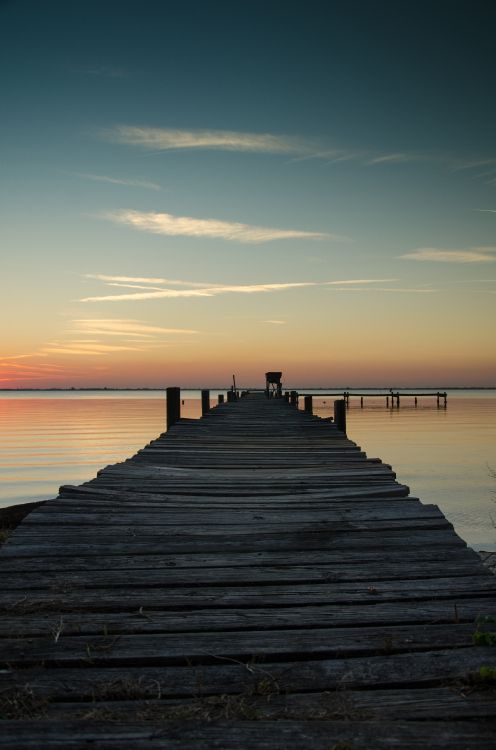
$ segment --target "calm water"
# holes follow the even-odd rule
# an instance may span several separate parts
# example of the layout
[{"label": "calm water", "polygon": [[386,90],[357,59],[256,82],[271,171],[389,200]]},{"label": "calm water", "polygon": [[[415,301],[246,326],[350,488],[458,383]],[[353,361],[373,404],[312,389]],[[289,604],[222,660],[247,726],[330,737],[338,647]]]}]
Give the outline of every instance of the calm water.
[{"label": "calm water", "polygon": [[[496,515],[496,478],[490,477],[490,469],[496,470],[496,394],[492,392],[449,392],[448,409],[437,409],[433,399],[420,399],[418,409],[413,407],[413,399],[403,399],[399,410],[386,409],[383,399],[365,399],[364,409],[352,400],[348,415],[348,435],[372,457],[377,456],[393,466],[399,481],[410,486],[412,492],[425,502],[438,504],[463,538],[476,549],[496,549],[496,532],[492,520]],[[0,506],[53,497],[61,484],[76,484],[92,478],[101,467],[128,457],[165,430],[165,397],[163,392],[100,392],[78,393],[0,393]],[[183,416],[196,417],[200,415],[199,391],[184,391]],[[330,416],[332,398],[316,398],[314,402],[315,411],[323,416]],[[210,394],[216,400],[217,390]]]}]

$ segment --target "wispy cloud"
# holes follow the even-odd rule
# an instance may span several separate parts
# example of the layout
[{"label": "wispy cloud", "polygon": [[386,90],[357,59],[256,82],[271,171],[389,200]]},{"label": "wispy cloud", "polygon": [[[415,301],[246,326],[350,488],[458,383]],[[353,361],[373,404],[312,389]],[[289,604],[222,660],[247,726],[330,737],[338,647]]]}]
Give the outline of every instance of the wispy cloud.
[{"label": "wispy cloud", "polygon": [[133,284],[163,284],[196,287],[209,287],[213,284],[202,282],[194,282],[164,278],[152,277],[141,277],[119,276],[100,274],[85,274],[85,278],[97,279],[102,281],[115,283],[122,282],[127,282]]},{"label": "wispy cloud", "polygon": [[107,285],[113,287],[128,288],[132,289],[151,290],[161,291],[161,287],[157,287],[145,285],[134,284],[115,282],[108,282]]},{"label": "wispy cloud", "polygon": [[298,138],[282,135],[249,133],[223,130],[187,130],[141,126],[131,126],[121,125],[110,130],[102,131],[103,136],[111,140],[124,144],[139,146],[151,150],[206,149],[263,153],[277,153],[288,154],[306,152],[310,145]]},{"label": "wispy cloud", "polygon": [[117,178],[110,176],[90,173],[72,172],[73,175],[85,179],[130,187],[135,187],[159,191],[163,188],[157,183],[156,183],[142,179],[124,178]]},{"label": "wispy cloud", "polygon": [[269,324],[278,325],[283,325],[287,323],[287,321],[283,320],[266,320],[262,322],[264,322]]},{"label": "wispy cloud", "polygon": [[496,213],[496,209],[474,209],[475,211],[480,212]]},{"label": "wispy cloud", "polygon": [[40,352],[33,352],[31,353],[30,353],[1,357],[1,361],[7,360],[12,361],[10,360],[15,360],[28,358],[35,357],[40,357],[47,356]]},{"label": "wispy cloud", "polygon": [[420,248],[408,253],[398,256],[400,259],[427,262],[462,263],[471,263],[492,262],[496,261],[496,247],[474,247],[463,250],[455,250],[439,248]]},{"label": "wispy cloud", "polygon": [[270,154],[292,156],[291,161],[296,162],[309,159],[320,160],[329,164],[350,161],[366,166],[377,166],[413,162],[438,164],[455,171],[479,169],[485,167],[496,169],[496,157],[466,157],[443,152],[378,151],[373,149],[356,149],[336,146],[318,138],[304,138],[285,134],[255,133],[208,129],[184,129],[145,126],[117,125],[119,126],[99,132],[104,138],[118,143],[139,147],[152,152],[180,150],[218,150],[236,152]]},{"label": "wispy cloud", "polygon": [[110,295],[86,297],[79,300],[83,302],[110,301],[122,301],[155,299],[176,298],[201,297],[213,297],[222,294],[230,293],[247,294],[254,294],[258,293],[279,291],[293,288],[297,288],[320,285],[315,282],[290,282],[288,283],[278,283],[243,285],[228,285],[214,286],[200,290],[198,289],[187,289],[183,290],[171,289],[164,289],[160,291],[155,291]]},{"label": "wispy cloud", "polygon": [[284,155],[291,156],[294,162],[310,159],[315,159],[335,163],[345,161],[358,161],[368,165],[379,164],[383,162],[402,162],[417,159],[417,155],[405,153],[380,153],[372,151],[331,147],[318,138],[304,138],[283,134],[255,133],[221,130],[181,129],[120,125],[100,132],[103,137],[118,143],[135,146],[151,151],[196,150],[220,150],[224,151]]},{"label": "wispy cloud", "polygon": [[156,234],[172,236],[184,236],[200,238],[217,238],[245,243],[255,244],[282,239],[326,239],[338,241],[351,241],[346,237],[324,233],[287,229],[279,229],[213,219],[203,219],[173,215],[168,213],[142,212],[129,209],[110,212],[103,214],[104,218],[144,231]]},{"label": "wispy cloud", "polygon": [[42,348],[48,354],[73,354],[92,356],[97,356],[110,353],[136,351],[143,351],[139,347],[135,347],[126,345],[106,345],[102,344],[68,343],[63,342],[59,344],[56,341]]},{"label": "wispy cloud", "polygon": [[[179,289],[164,288],[157,291],[156,287],[150,287],[145,291],[106,295],[91,296],[82,298],[80,302],[101,302],[134,301],[156,299],[198,297],[212,297],[224,294],[252,294],[278,292],[293,289],[313,287],[324,287],[329,286],[335,289],[343,288],[345,289],[370,287],[378,283],[391,283],[398,279],[351,279],[345,280],[286,282],[276,282],[257,284],[220,284],[207,286],[203,281],[201,289],[196,288],[198,282],[177,281],[176,283],[183,285],[189,285],[193,288]],[[106,281],[106,286],[113,286],[113,282]],[[145,330],[138,327],[137,332],[141,333]],[[120,330],[114,326],[111,331]],[[105,279],[118,277],[105,276]],[[90,330],[84,325],[86,331]]]},{"label": "wispy cloud", "polygon": [[386,163],[402,163],[411,161],[416,160],[420,157],[410,153],[392,153],[388,154],[382,154],[371,158],[366,161],[366,165],[374,165]]},{"label": "wispy cloud", "polygon": [[392,278],[385,278],[381,279],[359,279],[343,280],[322,282],[326,285],[366,285],[379,283],[394,282],[398,281],[398,279]]},{"label": "wispy cloud", "polygon": [[157,334],[182,334],[191,335],[200,333],[196,330],[179,328],[173,328],[151,325],[135,319],[97,318],[85,318],[81,319],[74,319],[72,322],[76,331],[91,331],[96,334],[103,335],[116,335],[125,336],[129,335],[138,336],[149,336]]}]

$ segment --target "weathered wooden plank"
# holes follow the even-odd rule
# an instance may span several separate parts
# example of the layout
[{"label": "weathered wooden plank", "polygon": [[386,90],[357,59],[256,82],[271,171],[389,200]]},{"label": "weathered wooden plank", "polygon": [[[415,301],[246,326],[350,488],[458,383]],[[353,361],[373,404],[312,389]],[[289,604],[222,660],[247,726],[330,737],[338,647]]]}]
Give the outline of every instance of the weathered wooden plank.
[{"label": "weathered wooden plank", "polygon": [[387,689],[451,684],[470,686],[482,667],[492,660],[491,648],[474,647],[427,652],[381,655],[339,659],[322,659],[287,662],[257,662],[253,660],[242,662],[226,660],[221,657],[212,664],[158,667],[141,665],[121,667],[55,668],[51,669],[29,668],[16,671],[7,669],[0,673],[1,691],[28,686],[34,694],[44,696],[50,700],[103,699],[103,700],[129,698],[129,691],[133,689],[133,698],[182,697],[228,693],[234,694],[257,688],[260,680],[268,681],[274,694],[310,692],[339,689],[378,688]]},{"label": "weathered wooden plank", "polygon": [[127,610],[124,608],[115,613],[96,610],[88,612],[75,610],[62,613],[32,604],[27,594],[19,598],[11,609],[3,612],[0,621],[0,633],[1,637],[40,636],[51,638],[59,631],[65,635],[88,634],[103,635],[182,632],[195,633],[199,639],[205,631],[210,639],[212,632],[228,632],[234,643],[239,632],[258,631],[263,650],[271,644],[271,630],[283,629],[291,631],[308,629],[317,644],[322,632],[330,628],[346,626],[373,626],[412,623],[429,624],[474,622],[478,617],[494,613],[494,603],[486,597],[457,598],[425,601],[327,605],[316,607],[302,607],[238,610],[173,612],[152,607]]},{"label": "weathered wooden plank", "polygon": [[[49,589],[34,589],[29,592],[28,598],[31,606],[41,605],[54,609],[66,610],[72,608],[100,608],[108,611],[114,608],[165,607],[169,609],[259,607],[273,607],[282,608],[288,606],[363,603],[372,600],[376,602],[422,600],[432,598],[440,599],[484,596],[495,599],[496,593],[496,577],[489,573],[482,575],[461,577],[388,581],[373,581],[316,583],[310,585],[248,585],[237,587],[205,586],[196,588],[170,587],[163,583],[147,585],[145,580],[141,586],[101,587],[76,589],[69,583]],[[7,610],[15,606],[19,599],[19,591],[1,591],[0,598],[0,610]]]},{"label": "weathered wooden plank", "polygon": [[466,548],[465,543],[452,530],[438,529],[431,531],[404,530],[383,532],[379,535],[375,533],[349,531],[345,532],[323,533],[265,534],[246,536],[224,536],[221,543],[215,536],[201,538],[193,536],[177,538],[169,534],[159,539],[145,539],[142,534],[138,539],[132,526],[125,540],[117,539],[110,535],[106,541],[84,540],[78,534],[76,538],[51,540],[23,536],[19,528],[9,539],[2,552],[6,557],[12,554],[32,556],[36,554],[51,556],[69,555],[136,554],[204,554],[217,552],[221,545],[223,554],[229,553],[293,551],[297,552],[321,550],[325,551],[372,550],[379,552],[392,549],[401,550],[406,548],[422,550],[437,545],[455,548]]},{"label": "weathered wooden plank", "polygon": [[[494,720],[495,697],[481,687],[479,690],[437,686],[432,688],[425,687],[421,689],[396,688],[392,690],[339,690],[320,693],[305,693],[258,695],[249,695],[237,702],[224,696],[215,696],[185,699],[151,699],[146,701],[145,714],[148,719],[196,719],[202,721],[222,718],[229,709],[235,717],[238,712],[244,719],[304,720],[308,721],[339,720],[357,721],[412,720],[450,721],[474,719]],[[44,716],[53,720],[89,719],[105,714],[107,720],[130,722],[136,720],[136,714],[144,711],[143,703],[130,700],[114,700],[93,702],[53,702],[46,706]]]},{"label": "weathered wooden plank", "polygon": [[76,524],[105,524],[114,526],[134,524],[152,525],[195,526],[257,525],[278,524],[332,523],[346,521],[377,521],[432,518],[446,520],[437,506],[418,503],[389,503],[387,507],[381,506],[366,507],[346,506],[327,510],[323,512],[305,509],[286,511],[251,511],[235,509],[226,509],[219,511],[213,509],[180,511],[176,509],[161,508],[119,509],[115,505],[112,509],[83,507],[67,509],[60,505],[32,513],[25,519],[24,530],[33,525]]},{"label": "weathered wooden plank", "polygon": [[321,750],[353,748],[353,750],[390,750],[394,747],[416,750],[424,750],[434,736],[438,750],[466,750],[471,747],[480,750],[494,750],[494,732],[490,725],[473,725],[469,722],[383,722],[315,721],[311,722],[279,721],[222,721],[206,725],[202,722],[164,722],[159,728],[154,722],[125,725],[102,721],[97,724],[84,720],[64,722],[37,721],[26,724],[14,721],[5,723],[3,736],[0,740],[2,750],[39,750],[40,744],[47,750],[78,750],[92,745],[100,750],[113,750],[124,747],[152,750],[229,750],[235,748],[250,750],[255,747],[265,750],[286,750],[289,746],[294,750]]},{"label": "weathered wooden plank", "polygon": [[65,556],[54,556],[52,547],[46,546],[38,554],[35,548],[10,545],[0,550],[1,568],[3,573],[25,571],[92,571],[156,569],[170,568],[187,569],[249,568],[277,566],[281,570],[293,567],[308,567],[317,566],[324,569],[329,566],[336,566],[338,570],[348,567],[352,568],[366,564],[380,565],[383,571],[403,564],[415,571],[417,565],[432,565],[435,570],[439,565],[442,570],[450,570],[452,565],[459,566],[472,576],[480,566],[481,559],[475,551],[465,546],[456,546],[437,543],[419,548],[414,545],[412,549],[403,545],[392,547],[361,547],[358,551],[350,546],[344,555],[343,550],[301,549],[280,552],[268,550],[250,552],[218,550],[210,553],[172,554],[155,554],[151,551],[142,550],[140,554],[132,554],[130,550],[125,550],[120,554],[110,554],[108,549],[97,555],[85,550],[86,554],[76,557],[73,549],[67,548]]},{"label": "weathered wooden plank", "polygon": [[18,667],[42,664],[47,667],[53,663],[59,666],[95,665],[122,666],[126,664],[154,665],[195,662],[206,663],[219,659],[238,659],[262,656],[269,659],[282,655],[287,659],[319,655],[323,658],[397,653],[450,648],[454,649],[472,646],[473,623],[426,625],[413,625],[349,628],[335,628],[326,632],[320,639],[308,631],[298,632],[286,631],[272,632],[268,644],[260,632],[253,634],[237,634],[236,639],[229,633],[210,634],[210,644],[207,637],[196,638],[190,634],[172,635],[161,634],[102,636],[62,636],[58,638],[0,639],[0,663]]},{"label": "weathered wooden plank", "polygon": [[[349,534],[374,533],[378,541],[381,532],[399,531],[403,534],[406,541],[410,532],[422,530],[441,531],[454,533],[452,526],[444,517],[437,518],[391,519],[367,521],[344,521],[291,524],[280,523],[253,525],[240,524],[208,526],[195,525],[191,526],[181,525],[173,526],[154,524],[137,524],[131,523],[106,527],[92,524],[63,524],[43,527],[43,543],[58,542],[91,543],[106,542],[114,544],[120,542],[124,543],[131,535],[143,542],[152,542],[158,539],[173,543],[182,540],[195,540],[199,545],[204,541],[216,539],[220,540],[225,536],[242,542],[254,537],[257,544],[262,538],[270,539],[279,537],[281,542],[290,541],[292,537],[301,534],[302,540],[306,536],[315,538],[316,542],[320,539],[322,544],[328,543],[338,535]],[[15,538],[15,543],[37,541],[40,535],[40,525],[27,523]]]},{"label": "weathered wooden plank", "polygon": [[61,564],[57,571],[5,572],[2,578],[2,590],[26,590],[48,588],[65,584],[75,587],[93,588],[98,587],[123,586],[129,587],[159,585],[175,586],[210,585],[216,586],[270,584],[313,584],[317,582],[326,582],[401,580],[407,587],[410,580],[434,578],[481,575],[486,576],[490,574],[480,560],[469,566],[465,559],[440,562],[424,561],[390,563],[386,568],[383,562],[362,564],[354,563],[336,565],[272,567],[268,566],[256,567],[207,568],[201,567],[184,569],[156,563],[148,568],[144,566],[134,570],[127,568],[120,570],[116,559],[111,570],[101,571],[93,569],[77,572],[68,570]]}]

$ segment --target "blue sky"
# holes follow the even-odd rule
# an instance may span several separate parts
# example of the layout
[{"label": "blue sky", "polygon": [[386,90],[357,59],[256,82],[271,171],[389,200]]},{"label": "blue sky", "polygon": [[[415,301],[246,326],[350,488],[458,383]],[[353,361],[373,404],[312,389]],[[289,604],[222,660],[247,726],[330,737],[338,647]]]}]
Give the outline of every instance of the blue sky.
[{"label": "blue sky", "polygon": [[2,382],[6,385],[124,385],[221,384],[237,366],[241,378],[253,383],[267,369],[282,369],[300,383],[413,384],[417,382],[495,384],[493,319],[496,296],[496,171],[494,77],[495,10],[486,2],[289,2],[213,3],[45,2],[0,2],[2,90],[2,177],[0,186],[4,276],[3,315],[12,320],[3,345]]}]

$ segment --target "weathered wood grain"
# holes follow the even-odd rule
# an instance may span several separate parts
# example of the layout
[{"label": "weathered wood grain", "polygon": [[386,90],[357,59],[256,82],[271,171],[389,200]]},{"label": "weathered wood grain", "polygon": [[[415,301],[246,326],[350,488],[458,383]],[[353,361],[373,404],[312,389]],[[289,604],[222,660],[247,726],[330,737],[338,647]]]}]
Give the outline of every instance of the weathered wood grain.
[{"label": "weathered wood grain", "polygon": [[39,721],[27,726],[21,722],[6,722],[0,742],[1,750],[39,750],[40,744],[47,750],[78,750],[92,746],[102,750],[120,750],[124,747],[151,750],[231,750],[235,748],[250,750],[254,747],[264,750],[306,750],[310,747],[316,750],[344,750],[348,748],[355,750],[389,750],[393,747],[425,750],[433,736],[438,750],[494,749],[494,733],[490,725],[480,724],[475,726],[469,722],[447,722],[319,721],[310,722],[286,721],[222,721],[207,725],[201,722],[164,722],[158,728],[155,722],[144,722],[123,726],[103,720],[99,722],[67,721],[54,724],[50,721]]}]

